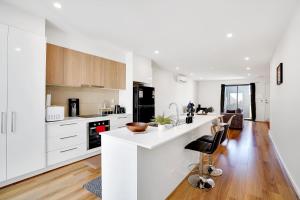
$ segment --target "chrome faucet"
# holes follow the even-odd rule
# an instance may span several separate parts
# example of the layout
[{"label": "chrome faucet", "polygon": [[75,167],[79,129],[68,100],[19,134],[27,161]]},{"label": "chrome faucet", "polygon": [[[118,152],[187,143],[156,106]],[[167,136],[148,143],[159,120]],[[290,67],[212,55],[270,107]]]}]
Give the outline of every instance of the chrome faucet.
[{"label": "chrome faucet", "polygon": [[173,106],[171,105],[175,105],[176,109],[176,116],[177,118],[175,122],[175,126],[178,126],[179,124],[179,114],[178,105],[174,102],[173,102],[169,104],[169,109]]}]

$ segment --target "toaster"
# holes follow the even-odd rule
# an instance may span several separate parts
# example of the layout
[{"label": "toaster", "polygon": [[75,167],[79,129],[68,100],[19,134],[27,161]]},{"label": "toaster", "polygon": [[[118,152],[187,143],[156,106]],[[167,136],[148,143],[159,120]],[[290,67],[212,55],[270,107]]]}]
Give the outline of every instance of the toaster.
[{"label": "toaster", "polygon": [[62,106],[49,106],[47,107],[46,108],[46,121],[49,122],[64,120],[64,107]]}]

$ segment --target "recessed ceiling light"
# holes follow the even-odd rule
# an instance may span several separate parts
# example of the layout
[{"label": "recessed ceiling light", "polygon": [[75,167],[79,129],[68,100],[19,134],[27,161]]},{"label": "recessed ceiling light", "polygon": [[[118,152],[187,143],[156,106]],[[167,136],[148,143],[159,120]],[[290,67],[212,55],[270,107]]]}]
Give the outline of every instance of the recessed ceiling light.
[{"label": "recessed ceiling light", "polygon": [[251,59],[248,57],[243,58],[247,61],[249,61]]},{"label": "recessed ceiling light", "polygon": [[181,67],[178,67],[174,68],[178,71],[180,68]]},{"label": "recessed ceiling light", "polygon": [[193,76],[194,74],[195,73],[190,73],[190,76]]},{"label": "recessed ceiling light", "polygon": [[249,73],[246,75],[251,76],[251,74]]},{"label": "recessed ceiling light", "polygon": [[203,77],[199,77],[199,80],[203,80]]},{"label": "recessed ceiling light", "polygon": [[250,67],[246,67],[246,70],[249,71],[252,69]]},{"label": "recessed ceiling light", "polygon": [[20,47],[16,47],[15,50],[15,51],[20,52],[21,50],[21,48]]},{"label": "recessed ceiling light", "polygon": [[227,33],[226,36],[228,38],[232,38],[233,37],[233,33]]},{"label": "recessed ceiling light", "polygon": [[53,5],[55,8],[59,9],[63,8],[62,7],[61,3],[57,2],[54,2]]},{"label": "recessed ceiling light", "polygon": [[160,53],[159,50],[155,50],[154,52],[155,54],[159,54]]}]

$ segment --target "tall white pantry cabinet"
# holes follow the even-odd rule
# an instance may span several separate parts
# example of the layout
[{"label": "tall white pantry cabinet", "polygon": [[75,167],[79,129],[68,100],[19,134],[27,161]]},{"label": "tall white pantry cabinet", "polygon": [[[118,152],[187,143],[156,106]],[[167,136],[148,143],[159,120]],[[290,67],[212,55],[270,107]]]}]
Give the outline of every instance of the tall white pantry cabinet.
[{"label": "tall white pantry cabinet", "polygon": [[46,164],[45,141],[45,44],[46,46],[45,38],[7,25],[0,24],[0,109],[1,117],[0,148],[0,183],[35,171],[44,168]]}]

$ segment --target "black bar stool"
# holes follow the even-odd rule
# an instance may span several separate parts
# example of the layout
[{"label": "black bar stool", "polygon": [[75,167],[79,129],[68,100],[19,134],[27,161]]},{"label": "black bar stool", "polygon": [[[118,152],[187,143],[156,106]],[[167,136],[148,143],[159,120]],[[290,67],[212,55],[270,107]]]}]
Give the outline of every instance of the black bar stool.
[{"label": "black bar stool", "polygon": [[[212,156],[211,154],[208,154],[208,165],[205,166],[205,172],[212,176],[221,176],[223,174],[223,170],[214,166],[213,167]],[[205,135],[201,137],[196,140],[199,141],[209,143],[213,143],[214,141],[215,135]],[[221,144],[226,138],[227,131],[229,126],[225,125],[223,126],[218,126],[218,128],[223,130],[223,133],[219,144]]]},{"label": "black bar stool", "polygon": [[206,189],[213,188],[215,185],[214,181],[209,176],[208,178],[203,176],[203,158],[202,153],[206,154],[210,155],[210,154],[214,153],[220,143],[222,136],[223,138],[224,133],[224,129],[222,128],[214,135],[213,140],[212,142],[207,142],[199,140],[192,141],[192,142],[187,145],[186,145],[185,149],[187,149],[196,151],[200,152],[199,161],[199,170],[198,174],[194,174],[189,176],[188,180],[190,184],[194,187],[198,187],[202,189]]},{"label": "black bar stool", "polygon": [[[229,129],[232,121],[235,116],[234,114],[228,121],[227,123],[222,123],[224,122],[218,123],[220,122],[214,123],[213,124],[212,128],[212,132],[214,135],[214,131],[219,128],[222,127],[224,128],[224,133],[221,139],[220,144],[224,142],[227,138],[227,145],[229,140],[228,133],[229,135]],[[213,156],[209,155],[209,163],[207,167],[205,168],[207,169],[206,171],[212,176],[220,176],[223,174],[223,170],[215,167],[212,163],[212,157]],[[207,142],[212,144],[214,137],[215,136],[211,135],[205,135],[196,140]]]}]

